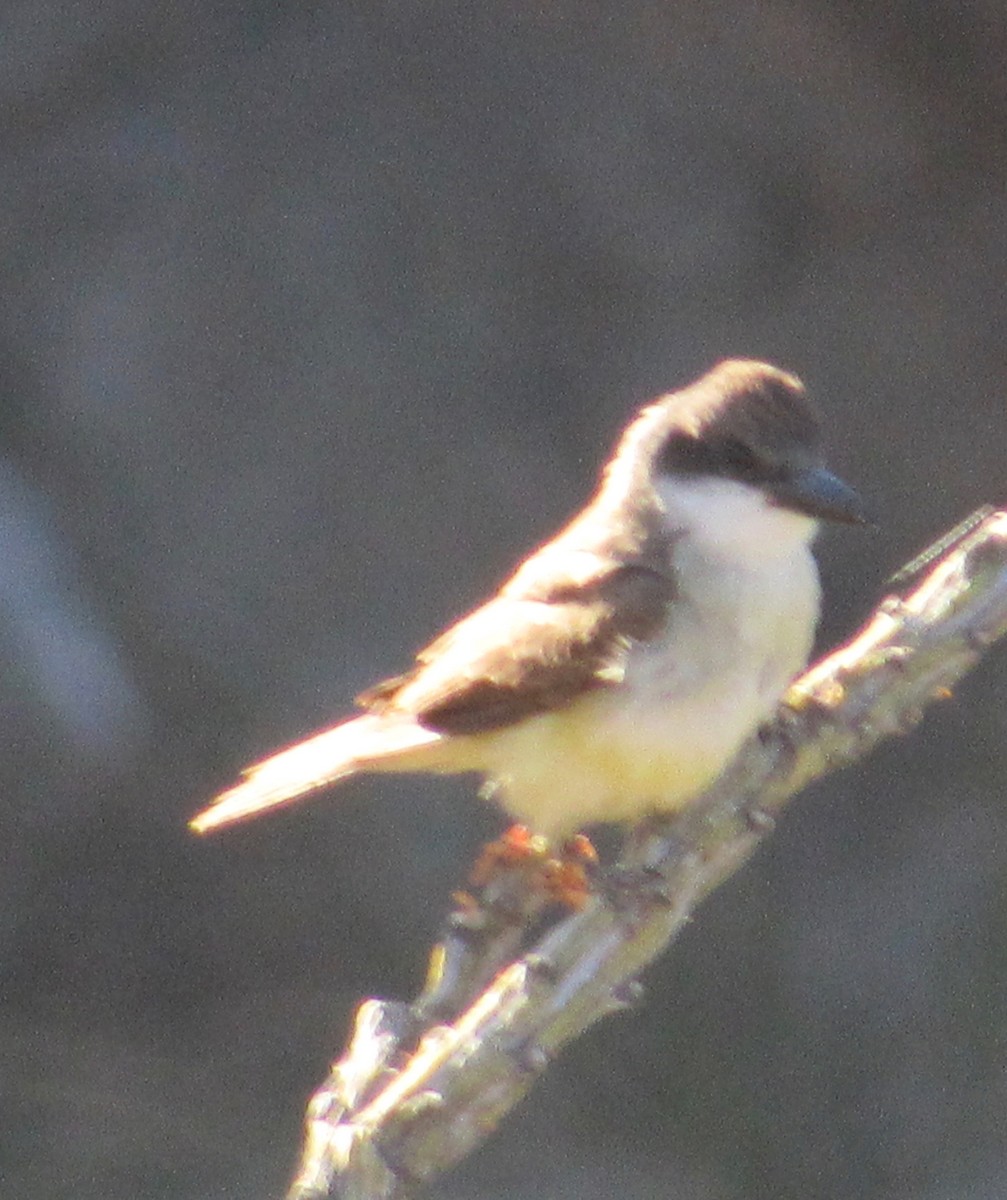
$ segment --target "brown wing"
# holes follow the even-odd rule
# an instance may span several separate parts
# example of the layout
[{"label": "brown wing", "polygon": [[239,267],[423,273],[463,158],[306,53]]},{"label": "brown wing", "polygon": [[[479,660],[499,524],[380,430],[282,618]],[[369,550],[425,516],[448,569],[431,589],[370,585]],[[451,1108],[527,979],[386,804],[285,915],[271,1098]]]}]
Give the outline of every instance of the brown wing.
[{"label": "brown wing", "polygon": [[468,734],[492,730],[563,705],[585,691],[621,682],[624,658],[632,641],[652,639],[664,625],[667,606],[675,596],[671,576],[646,565],[607,566],[589,581],[556,581],[519,595],[502,594],[455,625],[417,656],[416,667],[408,674],[385,681],[358,697],[358,703],[376,712],[407,712],[426,728],[451,734]]}]

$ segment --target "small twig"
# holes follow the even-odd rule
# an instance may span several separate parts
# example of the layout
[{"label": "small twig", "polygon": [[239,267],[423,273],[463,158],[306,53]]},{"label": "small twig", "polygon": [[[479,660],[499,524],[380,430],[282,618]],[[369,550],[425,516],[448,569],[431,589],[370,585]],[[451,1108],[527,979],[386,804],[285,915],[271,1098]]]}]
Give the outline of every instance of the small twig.
[{"label": "small twig", "polygon": [[792,796],[811,781],[863,757],[880,739],[912,729],[931,700],[942,698],[1007,629],[1007,513],[997,512],[940,540],[938,552],[913,560],[928,572],[908,595],[887,597],[860,633],[803,675],[789,691],[775,723],[751,741],[724,775],[684,813],[673,820],[648,822],[633,833],[620,861],[616,904],[602,894],[547,932],[530,952],[512,961],[542,903],[519,893],[491,902],[470,928],[457,919],[431,957],[438,968],[412,1010],[368,1001],[358,1010],[356,1030],[347,1053],[311,1102],[302,1165],[287,1200],[318,1200],[331,1195],[370,1200],[401,1198],[460,1160],[488,1135],[502,1116],[519,1101],[558,1049],[606,1014],[632,1002],[636,976],[676,936],[700,900],[748,859]]}]

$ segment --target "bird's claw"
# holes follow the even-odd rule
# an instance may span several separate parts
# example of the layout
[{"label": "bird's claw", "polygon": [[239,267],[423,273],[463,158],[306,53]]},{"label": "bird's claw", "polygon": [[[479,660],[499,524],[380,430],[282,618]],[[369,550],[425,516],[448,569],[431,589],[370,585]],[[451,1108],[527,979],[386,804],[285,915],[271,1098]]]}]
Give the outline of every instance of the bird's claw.
[{"label": "bird's claw", "polygon": [[483,889],[502,872],[519,871],[526,875],[531,886],[540,888],[551,902],[573,910],[582,909],[593,890],[593,875],[598,862],[597,853],[589,839],[583,834],[578,834],[564,842],[557,853],[551,852],[547,839],[531,833],[524,825],[513,825],[499,838],[485,847],[470,872],[469,883],[474,888]]}]

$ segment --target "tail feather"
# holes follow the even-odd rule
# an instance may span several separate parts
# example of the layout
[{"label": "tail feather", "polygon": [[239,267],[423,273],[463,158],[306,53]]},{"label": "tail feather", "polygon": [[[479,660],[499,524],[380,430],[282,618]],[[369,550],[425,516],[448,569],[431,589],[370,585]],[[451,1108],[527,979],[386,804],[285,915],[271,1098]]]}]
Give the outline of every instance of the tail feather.
[{"label": "tail feather", "polygon": [[380,716],[365,716],[345,722],[295,745],[249,768],[241,782],[217,796],[211,805],[189,821],[190,829],[201,834],[291,802],[360,771],[410,769],[405,762],[414,753],[435,745],[443,739],[440,734],[423,728],[408,718],[398,720]]}]

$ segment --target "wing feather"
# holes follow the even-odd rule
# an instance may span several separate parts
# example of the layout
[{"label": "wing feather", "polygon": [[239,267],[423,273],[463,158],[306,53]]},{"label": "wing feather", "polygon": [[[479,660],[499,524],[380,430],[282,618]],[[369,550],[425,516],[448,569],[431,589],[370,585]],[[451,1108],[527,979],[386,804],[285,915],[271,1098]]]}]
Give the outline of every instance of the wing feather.
[{"label": "wing feather", "polygon": [[451,628],[418,655],[413,671],[383,682],[358,697],[358,703],[374,712],[407,713],[427,729],[450,734],[470,734],[492,730],[566,704],[586,691],[619,683],[624,660],[631,642],[653,638],[665,624],[667,606],[676,594],[671,574],[647,565],[603,562],[593,578],[551,578],[512,594],[508,589]]}]

